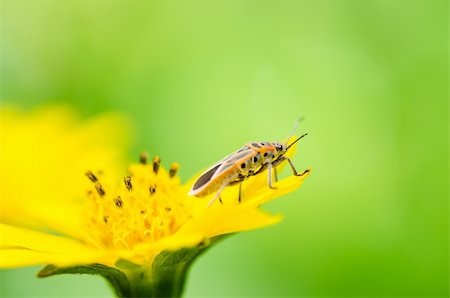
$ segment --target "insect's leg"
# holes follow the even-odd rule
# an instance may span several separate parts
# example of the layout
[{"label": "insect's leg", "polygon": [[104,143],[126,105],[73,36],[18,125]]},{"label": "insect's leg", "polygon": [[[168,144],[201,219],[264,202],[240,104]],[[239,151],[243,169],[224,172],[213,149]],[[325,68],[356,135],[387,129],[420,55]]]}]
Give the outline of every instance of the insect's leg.
[{"label": "insect's leg", "polygon": [[301,176],[309,172],[309,170],[306,170],[301,173],[298,173],[295,168],[292,162],[288,157],[284,156],[283,155],[283,160],[287,160],[289,163],[294,175],[297,176]]},{"label": "insect's leg", "polygon": [[221,193],[228,184],[229,183],[224,183],[226,184],[223,184],[216,194],[209,202],[207,206],[208,207],[209,207],[215,202],[217,198],[220,198],[220,195]]},{"label": "insect's leg", "polygon": [[276,183],[278,180],[277,170],[276,167],[273,167],[275,181]]},{"label": "insect's leg", "polygon": [[238,202],[241,203],[241,196],[242,182],[239,184],[239,191]]},{"label": "insect's leg", "polygon": [[274,189],[276,189],[276,187],[273,187],[272,184],[272,163],[269,162],[268,165],[268,182],[269,188]]}]

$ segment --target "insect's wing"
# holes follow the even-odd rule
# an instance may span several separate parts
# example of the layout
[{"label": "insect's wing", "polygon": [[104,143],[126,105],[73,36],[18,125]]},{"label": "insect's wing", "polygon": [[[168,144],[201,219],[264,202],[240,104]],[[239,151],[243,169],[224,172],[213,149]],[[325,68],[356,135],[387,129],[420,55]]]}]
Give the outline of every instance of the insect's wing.
[{"label": "insect's wing", "polygon": [[250,158],[254,155],[255,151],[245,146],[236,152],[228,156],[224,159],[222,160],[220,165],[215,172],[211,178],[211,180],[213,180],[217,178],[223,174],[227,172],[234,166]]},{"label": "insect's wing", "polygon": [[218,170],[224,163],[227,160],[235,153],[232,153],[217,163],[207,170],[196,180],[191,189],[189,193],[189,195],[195,195],[208,185],[212,178]]},{"label": "insect's wing", "polygon": [[248,147],[244,147],[236,152],[231,154],[220,161],[206,171],[197,179],[188,195],[195,195],[203,189],[207,187],[211,181],[215,180],[230,169],[235,165],[237,161],[241,160],[247,156],[251,156],[249,155],[254,151]]},{"label": "insect's wing", "polygon": [[211,179],[220,167],[223,164],[219,163],[209,169],[198,178],[191,189],[189,195],[194,195],[211,181]]}]

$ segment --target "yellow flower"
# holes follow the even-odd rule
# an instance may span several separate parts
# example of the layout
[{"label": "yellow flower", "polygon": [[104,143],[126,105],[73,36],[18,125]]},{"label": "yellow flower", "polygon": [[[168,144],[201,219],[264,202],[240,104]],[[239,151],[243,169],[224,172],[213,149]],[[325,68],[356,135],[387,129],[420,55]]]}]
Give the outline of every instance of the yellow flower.
[{"label": "yellow flower", "polygon": [[[161,165],[158,156],[148,163],[146,155],[142,155],[139,163],[130,165],[128,171],[122,175],[118,175],[115,147],[110,141],[118,135],[108,136],[110,121],[104,126],[106,119],[94,120],[80,126],[66,119],[71,115],[65,110],[55,109],[50,111],[26,114],[15,111],[1,111],[0,132],[3,138],[0,153],[0,197],[2,208],[0,230],[0,267],[6,268],[42,264],[53,264],[41,273],[42,277],[59,273],[90,273],[103,275],[113,284],[108,275],[120,280],[122,272],[128,277],[127,285],[115,286],[118,295],[138,295],[144,292],[141,288],[151,287],[142,280],[133,285],[137,272],[151,271],[153,289],[148,289],[146,293],[155,293],[155,272],[164,275],[158,268],[182,265],[182,273],[198,252],[219,236],[269,225],[278,222],[282,217],[268,214],[259,208],[261,204],[298,188],[309,173],[299,177],[292,176],[276,183],[276,189],[269,189],[264,174],[246,180],[242,188],[242,203],[237,200],[238,186],[228,187],[221,195],[223,205],[218,202],[207,208],[209,198],[201,199],[187,195],[193,180],[183,185],[177,175],[178,164],[173,164],[168,171]],[[164,288],[160,294],[176,296],[181,293],[181,285],[170,293]],[[83,268],[62,271],[57,268]],[[100,264],[105,267],[92,267],[91,264]],[[113,122],[115,132],[119,126]],[[185,248],[198,248],[194,252]]]},{"label": "yellow flower", "polygon": [[[90,166],[107,169],[111,173],[119,172],[122,167],[123,150],[128,142],[123,120],[117,115],[109,114],[79,122],[74,112],[65,107],[42,108],[31,112],[25,112],[18,109],[2,107],[0,111],[0,220],[1,224],[0,239],[2,247],[26,248],[32,244],[37,246],[27,254],[24,249],[2,250],[0,259],[1,267],[12,267],[53,262],[51,258],[43,258],[46,251],[63,250],[67,247],[65,243],[79,243],[72,239],[80,239],[84,234],[83,225],[80,219],[83,213],[83,190],[89,185],[82,173]],[[108,136],[108,131],[115,131],[114,136]],[[70,236],[70,238],[64,238],[56,235]],[[61,239],[65,241],[55,243]]]}]

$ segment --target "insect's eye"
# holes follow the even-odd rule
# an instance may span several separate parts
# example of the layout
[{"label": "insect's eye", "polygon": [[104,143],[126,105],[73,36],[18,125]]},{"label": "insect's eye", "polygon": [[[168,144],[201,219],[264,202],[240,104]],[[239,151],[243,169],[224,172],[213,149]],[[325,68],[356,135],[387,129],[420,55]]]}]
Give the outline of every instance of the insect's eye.
[{"label": "insect's eye", "polygon": [[256,162],[258,161],[258,157],[256,155],[253,159],[253,162],[257,163]]},{"label": "insect's eye", "polygon": [[241,167],[243,170],[246,166],[246,164],[244,163],[243,164],[242,162]]}]

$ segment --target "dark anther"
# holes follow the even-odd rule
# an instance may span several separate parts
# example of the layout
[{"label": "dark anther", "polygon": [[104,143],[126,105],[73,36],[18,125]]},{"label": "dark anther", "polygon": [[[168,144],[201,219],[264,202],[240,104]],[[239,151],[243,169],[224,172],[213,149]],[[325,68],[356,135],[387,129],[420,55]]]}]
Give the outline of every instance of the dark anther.
[{"label": "dark anther", "polygon": [[144,210],[141,210],[140,213],[142,215],[143,215],[148,211]]},{"label": "dark anther", "polygon": [[164,209],[168,212],[170,212],[172,209],[169,207],[167,207]]},{"label": "dark anther", "polygon": [[156,155],[153,159],[153,171],[156,175],[158,173],[160,164],[161,162],[160,158],[157,156]]},{"label": "dark anther", "polygon": [[258,161],[258,157],[255,156],[253,159],[254,163],[256,163]]},{"label": "dark anther", "polygon": [[241,166],[242,169],[244,169],[246,165],[245,163],[242,163]]},{"label": "dark anther", "polygon": [[121,208],[123,205],[123,201],[122,201],[120,196],[118,196],[112,200],[114,201],[114,202],[117,207]]},{"label": "dark anther", "polygon": [[156,184],[155,186],[154,184],[150,186],[149,189],[150,195],[151,195],[155,194],[156,190]]},{"label": "dark anther", "polygon": [[127,189],[128,190],[130,191],[132,188],[131,178],[130,176],[126,176],[125,178],[124,176],[124,182]]},{"label": "dark anther", "polygon": [[103,216],[103,219],[105,223],[108,223],[109,216]]},{"label": "dark anther", "polygon": [[84,173],[86,174],[85,175],[93,182],[97,182],[98,180],[96,176],[91,172],[93,171],[88,171]]},{"label": "dark anther", "polygon": [[264,157],[267,157],[268,153],[266,151],[264,154]]},{"label": "dark anther", "polygon": [[172,163],[171,168],[170,166],[169,174],[170,178],[173,178],[177,173],[179,167],[178,163]]},{"label": "dark anther", "polygon": [[148,154],[146,152],[142,152],[140,155],[140,158],[139,159],[141,164],[145,165],[146,163],[147,165]]},{"label": "dark anther", "polygon": [[104,196],[106,194],[105,191],[100,183],[96,183],[95,186],[95,187],[97,191],[100,196]]}]

